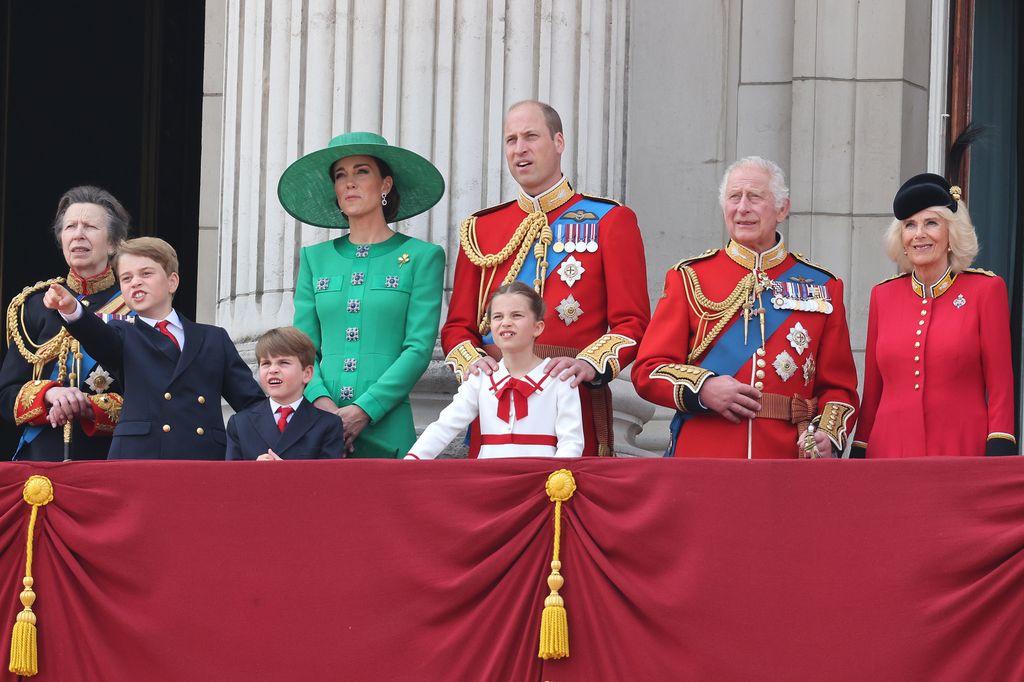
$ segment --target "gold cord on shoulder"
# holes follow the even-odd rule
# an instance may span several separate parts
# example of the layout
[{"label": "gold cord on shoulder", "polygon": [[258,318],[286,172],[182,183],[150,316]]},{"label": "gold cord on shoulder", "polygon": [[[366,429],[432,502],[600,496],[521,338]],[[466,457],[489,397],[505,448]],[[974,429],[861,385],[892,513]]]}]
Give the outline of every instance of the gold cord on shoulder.
[{"label": "gold cord on shoulder", "polygon": [[7,329],[7,339],[9,343],[13,342],[18,351],[27,362],[33,366],[33,380],[40,379],[43,366],[54,359],[60,359],[58,383],[62,383],[66,377],[66,361],[70,346],[71,337],[63,326],[58,333],[50,339],[38,342],[30,338],[24,319],[24,304],[28,296],[55,283],[64,284],[64,278],[57,277],[26,288],[13,299],[8,307],[6,319]]},{"label": "gold cord on shoulder", "polygon": [[[484,335],[488,330],[489,324],[486,315],[487,300],[497,267],[507,261],[514,251],[516,255],[511,266],[501,284],[507,284],[515,280],[520,271],[532,244],[537,262],[537,271],[534,281],[534,289],[542,296],[547,272],[547,249],[553,239],[546,215],[542,212],[530,212],[522,221],[504,247],[495,254],[483,254],[476,239],[476,216],[471,216],[462,222],[460,229],[460,242],[464,253],[472,263],[481,269],[481,281],[478,296],[478,306],[479,332]],[[492,270],[488,277],[486,270]]]},{"label": "gold cord on shoulder", "polygon": [[[714,301],[707,297],[702,290],[696,273],[692,268],[685,266],[680,269],[686,276],[683,283],[690,308],[699,314],[700,321],[694,337],[701,340],[688,355],[688,363],[692,363],[704,352],[748,299],[753,288],[755,280],[753,273],[745,275],[726,299],[722,301]],[[707,332],[707,326],[711,321],[716,321],[711,330]]]}]

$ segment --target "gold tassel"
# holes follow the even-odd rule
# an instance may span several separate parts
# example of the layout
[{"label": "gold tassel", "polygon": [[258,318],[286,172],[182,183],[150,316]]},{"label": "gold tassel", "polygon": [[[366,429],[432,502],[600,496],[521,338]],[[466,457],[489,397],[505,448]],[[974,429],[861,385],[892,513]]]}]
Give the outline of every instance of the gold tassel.
[{"label": "gold tassel", "polygon": [[549,475],[545,488],[550,500],[555,503],[553,558],[551,565],[551,575],[546,579],[551,592],[545,600],[542,614],[538,657],[544,659],[556,659],[569,657],[569,646],[567,616],[564,604],[564,600],[558,591],[564,584],[564,577],[560,574],[561,566],[559,559],[560,546],[561,504],[571,498],[576,489],[576,484],[571,472],[564,468]]},{"label": "gold tassel", "polygon": [[46,505],[53,499],[53,486],[46,476],[33,475],[26,482],[23,489],[23,500],[32,506],[26,548],[26,574],[23,580],[24,589],[19,596],[24,608],[18,615],[12,631],[9,672],[23,676],[35,676],[38,672],[38,662],[36,616],[32,610],[36,596],[33,590],[33,579],[31,573],[33,553],[33,537],[39,507]]}]

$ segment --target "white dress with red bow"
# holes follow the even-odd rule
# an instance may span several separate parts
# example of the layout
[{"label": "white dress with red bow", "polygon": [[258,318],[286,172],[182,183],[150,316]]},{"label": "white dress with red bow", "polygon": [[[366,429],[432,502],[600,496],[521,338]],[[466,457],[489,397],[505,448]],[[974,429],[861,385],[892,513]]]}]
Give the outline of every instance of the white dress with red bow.
[{"label": "white dress with red bow", "polygon": [[461,385],[451,404],[442,411],[438,419],[427,427],[412,447],[406,458],[433,459],[476,418],[480,417],[481,439],[480,458],[531,457],[580,457],[583,449],[582,417],[579,390],[571,387],[571,381],[563,381],[546,374],[544,369],[548,362],[547,358],[520,380],[510,376],[502,360],[497,371],[490,375],[473,375]]}]

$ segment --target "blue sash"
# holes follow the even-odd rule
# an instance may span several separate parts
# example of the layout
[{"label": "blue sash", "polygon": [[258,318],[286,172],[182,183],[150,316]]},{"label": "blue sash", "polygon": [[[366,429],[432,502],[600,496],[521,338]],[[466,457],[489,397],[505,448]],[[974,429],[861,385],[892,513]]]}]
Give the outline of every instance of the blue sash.
[{"label": "blue sash", "polygon": [[[560,216],[551,226],[553,234],[558,235],[558,226],[582,222],[577,220],[570,220],[563,217],[570,211],[580,210],[594,214],[597,218],[584,222],[593,224],[597,224],[617,204],[582,197],[578,202],[563,206]],[[537,259],[532,247],[528,253],[518,274],[515,279],[533,288],[537,269]],[[550,277],[565,258],[571,254],[564,251],[559,254],[549,247],[547,255],[548,268],[546,277]],[[489,332],[482,339],[483,344],[493,344],[493,335]]]},{"label": "blue sash", "polygon": [[[27,425],[23,428],[21,438],[12,459],[16,459],[22,447],[32,442],[47,426]],[[89,375],[98,363],[86,351],[84,347],[79,347],[82,355],[81,366],[81,375],[78,379],[80,385]],[[49,379],[54,381],[59,377],[59,364],[55,362]],[[66,372],[71,373],[73,366],[74,358],[69,354],[66,363]],[[121,294],[118,288],[113,295],[103,305],[107,304]],[[80,301],[86,296],[82,294],[75,297]],[[136,315],[133,311],[124,317]],[[83,310],[83,314],[87,313],[87,310]],[[100,316],[105,322],[104,316]]]},{"label": "blue sash", "polygon": [[[743,324],[738,318],[717,339],[698,365],[721,376],[734,376],[754,354],[761,344],[760,322],[752,319],[746,344],[743,338]],[[765,320],[765,344],[779,328],[783,326],[794,311],[774,308],[770,302],[771,292],[766,292],[763,296],[766,303],[764,316]],[[810,280],[816,277],[820,279],[822,272],[797,260],[797,263],[775,279],[782,280],[794,277],[802,277]],[[664,457],[672,457],[680,430],[692,414],[677,411],[670,425],[670,443]]]}]

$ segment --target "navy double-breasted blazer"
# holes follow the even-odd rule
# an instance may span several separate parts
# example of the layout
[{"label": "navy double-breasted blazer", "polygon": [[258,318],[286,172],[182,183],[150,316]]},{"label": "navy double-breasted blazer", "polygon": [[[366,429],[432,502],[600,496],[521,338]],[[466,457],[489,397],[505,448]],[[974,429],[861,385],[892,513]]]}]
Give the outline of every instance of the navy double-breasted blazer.
[{"label": "navy double-breasted blazer", "polygon": [[344,453],[344,437],[342,421],[338,416],[319,409],[304,398],[283,431],[280,431],[268,399],[238,412],[229,419],[227,427],[227,460],[253,460],[270,449],[283,459],[304,459],[341,458]]},{"label": "navy double-breasted blazer", "polygon": [[136,320],[134,324],[116,320],[105,324],[94,315],[84,315],[66,325],[101,364],[119,368],[124,388],[124,404],[110,447],[108,459],[166,459],[221,460],[225,458],[227,440],[221,406],[222,397],[237,411],[264,400],[264,395],[224,329],[216,326],[195,323],[179,315],[185,338],[184,349],[180,352],[170,340],[144,321]]}]

